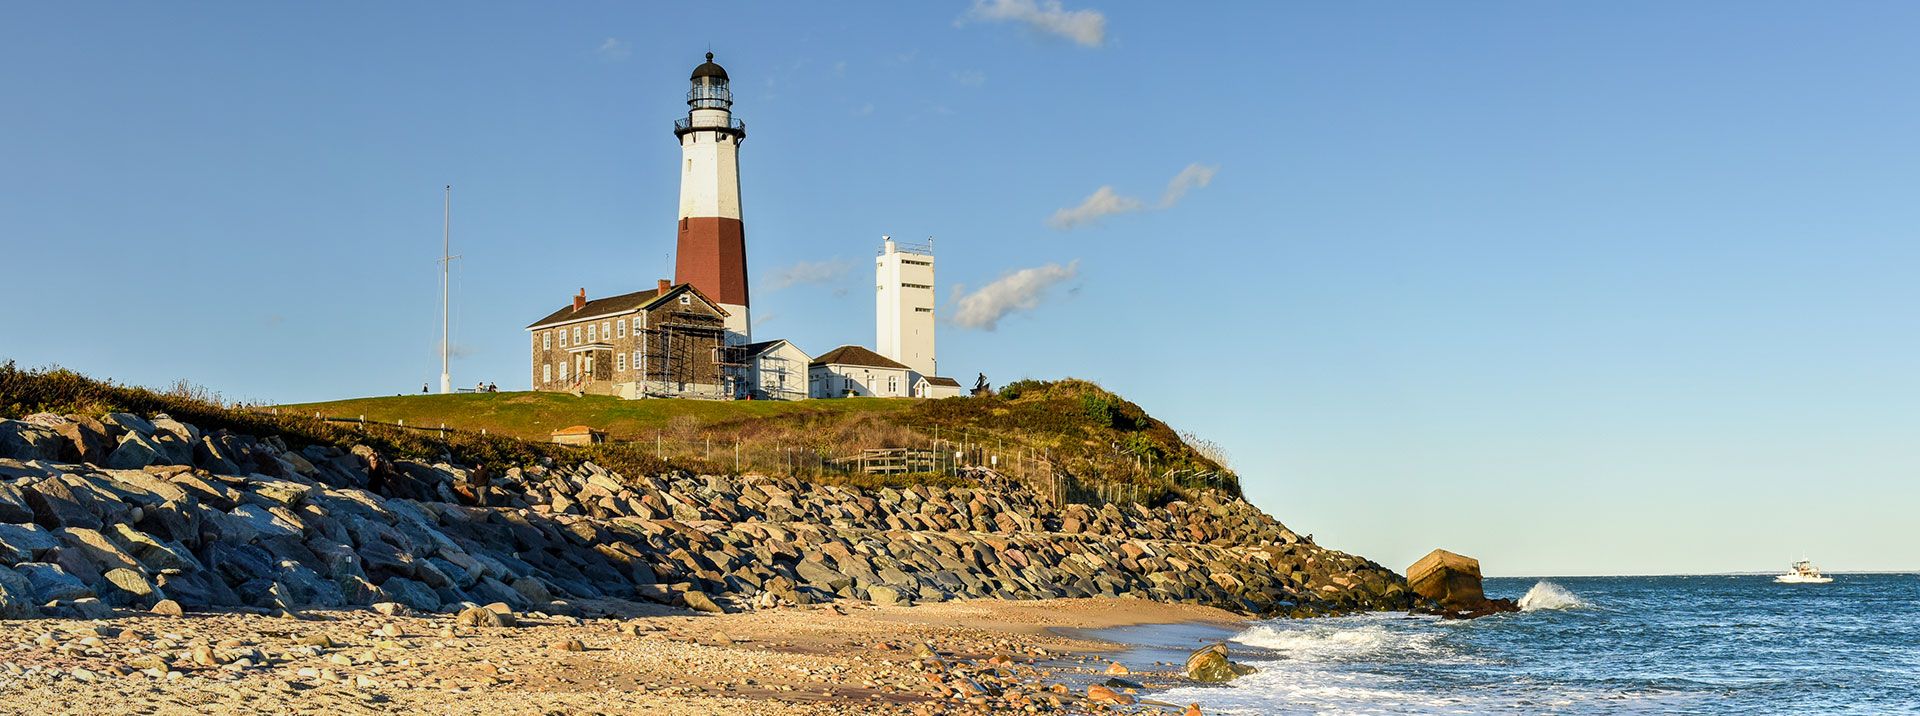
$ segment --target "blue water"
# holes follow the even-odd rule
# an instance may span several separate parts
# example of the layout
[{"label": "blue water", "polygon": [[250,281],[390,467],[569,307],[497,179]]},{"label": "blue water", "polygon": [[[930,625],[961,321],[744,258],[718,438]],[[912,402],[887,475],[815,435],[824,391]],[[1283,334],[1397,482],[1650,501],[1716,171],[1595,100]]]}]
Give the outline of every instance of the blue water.
[{"label": "blue water", "polygon": [[[1268,621],[1231,635],[1235,657],[1262,670],[1223,686],[1183,687],[1153,697],[1177,703],[1199,702],[1207,714],[1747,714],[1861,714],[1920,713],[1920,575],[1840,575],[1827,585],[1781,585],[1766,576],[1492,579],[1485,585],[1490,596],[1528,597],[1529,610],[1470,621],[1446,621],[1387,614],[1331,619]],[[1219,633],[1189,626],[1133,630],[1115,637],[1143,645],[1128,659],[1159,662]]]}]

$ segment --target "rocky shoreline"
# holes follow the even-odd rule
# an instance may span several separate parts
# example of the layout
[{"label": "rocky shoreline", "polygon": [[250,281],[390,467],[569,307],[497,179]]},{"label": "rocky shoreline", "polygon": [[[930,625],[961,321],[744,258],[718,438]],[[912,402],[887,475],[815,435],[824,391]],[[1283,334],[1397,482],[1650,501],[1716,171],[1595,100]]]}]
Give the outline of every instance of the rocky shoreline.
[{"label": "rocky shoreline", "polygon": [[[305,632],[310,621],[346,624],[346,634],[392,630],[456,640],[516,621],[535,626],[515,634],[593,630],[555,643],[587,645],[622,628],[607,625],[649,610],[789,622],[850,611],[995,602],[1053,607],[1078,597],[1204,607],[1257,616],[1308,616],[1411,607],[1414,596],[1400,576],[1367,560],[1317,546],[1242,500],[1212,491],[1161,506],[1056,504],[1015,482],[982,470],[971,487],[862,490],[759,475],[619,475],[589,463],[481,468],[395,459],[360,445],[288,445],[282,438],[203,430],[165,416],[41,414],[0,422],[0,618],[69,620],[35,633],[31,657],[0,664],[11,679],[56,672],[55,681],[144,674],[158,683],[271,665],[328,681],[326,665],[304,665],[330,648],[252,653],[262,634]],[[1000,673],[1027,657],[975,648],[971,661],[934,650],[914,657],[921,683],[886,693],[934,695],[947,706],[1081,708],[1087,700],[1132,703],[1127,693],[1036,693],[1032,674]],[[89,655],[131,631],[146,643],[103,671],[88,665],[34,672],[49,656]],[[235,624],[237,644],[198,638],[201,619]],[[859,647],[928,652],[875,632]],[[192,626],[123,626],[115,617],[149,619],[195,620]],[[377,655],[393,635],[361,645]],[[358,673],[378,685],[386,671]],[[406,665],[383,656],[368,664]],[[32,631],[35,620],[7,624]]]},{"label": "rocky shoreline", "polygon": [[1199,603],[1254,615],[1303,615],[1411,606],[1404,579],[1368,560],[1316,546],[1245,502],[1214,493],[1160,506],[1053,504],[1019,484],[982,472],[979,487],[864,491],[763,476],[619,476],[587,463],[571,467],[514,467],[481,484],[466,467],[387,459],[364,447],[309,446],[293,451],[278,438],[208,432],[168,418],[110,414],[101,418],[41,414],[0,425],[0,614],[91,617],[107,606],[147,608],[164,599],[194,608],[246,608],[293,611],[398,602],[425,613],[487,603],[570,614],[582,600],[631,599],[716,612],[854,599],[886,605],[981,597],[1024,599],[1109,596]]}]

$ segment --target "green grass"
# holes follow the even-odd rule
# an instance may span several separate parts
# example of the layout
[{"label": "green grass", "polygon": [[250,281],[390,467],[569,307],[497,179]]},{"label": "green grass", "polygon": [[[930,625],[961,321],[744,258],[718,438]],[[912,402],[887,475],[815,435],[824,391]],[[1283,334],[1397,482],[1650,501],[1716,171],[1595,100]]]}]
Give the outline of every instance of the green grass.
[{"label": "green grass", "polygon": [[368,421],[395,423],[403,421],[409,426],[436,427],[444,423],[448,428],[495,433],[537,441],[547,441],[554,430],[584,424],[603,431],[615,441],[652,439],[656,432],[679,429],[689,421],[703,428],[758,421],[828,421],[859,414],[891,415],[910,411],[916,402],[908,399],[858,398],[828,400],[778,401],[624,400],[615,397],[547,392],[506,392],[440,395],[433,394],[364,398],[278,406],[281,412],[339,418],[365,417]]}]

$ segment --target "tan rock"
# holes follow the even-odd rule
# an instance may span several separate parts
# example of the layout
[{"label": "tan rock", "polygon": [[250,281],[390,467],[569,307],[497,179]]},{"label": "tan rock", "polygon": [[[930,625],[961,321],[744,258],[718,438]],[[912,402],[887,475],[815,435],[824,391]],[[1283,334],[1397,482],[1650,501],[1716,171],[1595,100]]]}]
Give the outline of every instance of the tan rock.
[{"label": "tan rock", "polygon": [[1418,595],[1436,601],[1445,609],[1468,610],[1481,608],[1487,601],[1483,592],[1480,565],[1476,559],[1436,548],[1409,567],[1406,573],[1410,588]]},{"label": "tan rock", "polygon": [[1135,698],[1129,695],[1117,692],[1110,688],[1102,685],[1089,685],[1087,698],[1089,702],[1100,704],[1130,705],[1136,702]]}]

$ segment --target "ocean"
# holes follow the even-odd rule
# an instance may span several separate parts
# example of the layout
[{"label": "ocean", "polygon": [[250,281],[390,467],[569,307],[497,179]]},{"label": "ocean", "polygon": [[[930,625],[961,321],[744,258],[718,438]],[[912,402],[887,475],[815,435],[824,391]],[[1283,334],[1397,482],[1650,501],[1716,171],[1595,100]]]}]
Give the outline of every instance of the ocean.
[{"label": "ocean", "polygon": [[1145,626],[1109,632],[1106,637],[1138,645],[1121,660],[1143,664],[1183,660],[1186,651],[1209,639],[1229,638],[1236,658],[1261,670],[1227,685],[1184,687],[1149,695],[1178,704],[1199,703],[1206,714],[1861,714],[1920,713],[1920,574],[1837,574],[1830,585],[1783,585],[1766,576],[1587,577],[1486,580],[1488,596],[1520,598],[1524,611],[1469,621],[1445,621],[1396,613],[1325,619],[1263,621],[1236,633],[1197,625]]}]

